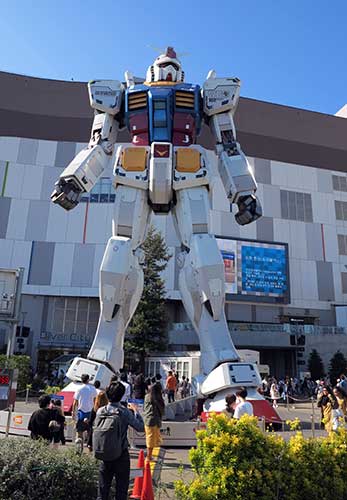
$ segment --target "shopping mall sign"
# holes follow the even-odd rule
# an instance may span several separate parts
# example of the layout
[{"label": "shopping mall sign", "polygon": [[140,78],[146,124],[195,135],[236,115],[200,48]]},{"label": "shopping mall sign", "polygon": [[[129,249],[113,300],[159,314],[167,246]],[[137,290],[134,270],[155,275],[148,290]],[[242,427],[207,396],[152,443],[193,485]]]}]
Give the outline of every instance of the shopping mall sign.
[{"label": "shopping mall sign", "polygon": [[64,333],[40,332],[40,344],[46,344],[52,346],[52,345],[57,346],[63,346],[67,345],[72,346],[72,345],[77,346],[81,346],[86,347],[90,346],[93,340],[93,336],[92,335],[73,333],[70,334]]}]

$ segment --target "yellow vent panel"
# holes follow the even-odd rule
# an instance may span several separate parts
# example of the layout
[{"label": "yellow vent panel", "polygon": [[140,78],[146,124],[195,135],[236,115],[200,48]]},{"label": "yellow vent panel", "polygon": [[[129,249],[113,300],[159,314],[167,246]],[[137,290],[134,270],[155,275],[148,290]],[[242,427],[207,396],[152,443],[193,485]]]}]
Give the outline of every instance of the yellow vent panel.
[{"label": "yellow vent panel", "polygon": [[200,153],[196,149],[184,148],[178,148],[176,151],[176,171],[184,173],[196,173],[200,168]]},{"label": "yellow vent panel", "polygon": [[130,147],[123,150],[122,155],[121,164],[122,162],[122,168],[127,171],[144,171],[146,167],[147,159],[147,153],[146,148],[136,147]]}]

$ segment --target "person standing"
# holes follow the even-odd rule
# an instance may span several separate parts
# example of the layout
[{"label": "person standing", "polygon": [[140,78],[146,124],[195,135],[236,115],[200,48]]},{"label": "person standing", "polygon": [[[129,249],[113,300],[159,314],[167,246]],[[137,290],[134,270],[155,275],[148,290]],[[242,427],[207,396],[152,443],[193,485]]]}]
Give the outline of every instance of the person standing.
[{"label": "person standing", "polygon": [[152,458],[153,448],[160,446],[162,441],[160,433],[160,430],[162,422],[162,418],[164,414],[165,406],[160,385],[155,383],[149,387],[149,391],[145,397],[143,414],[145,427],[147,454],[146,458],[149,462]]},{"label": "person standing", "polygon": [[121,405],[120,402],[125,392],[125,386],[120,382],[116,382],[110,384],[106,390],[106,394],[110,402],[106,407],[100,408],[97,412],[96,419],[105,410],[110,414],[118,414],[121,421],[121,428],[122,452],[119,458],[111,461],[101,461],[99,471],[98,495],[97,500],[108,500],[113,477],[116,479],[116,500],[127,500],[128,496],[129,481],[130,475],[130,469],[129,444],[127,438],[128,426],[132,427],[139,432],[144,432],[144,424],[141,415],[138,413],[136,405],[129,403],[127,408]]},{"label": "person standing", "polygon": [[98,409],[105,406],[109,403],[109,401],[107,397],[106,392],[99,390],[99,391],[96,397],[89,421],[90,432],[89,433],[87,446],[90,452],[93,448],[92,444],[93,432],[93,426]]},{"label": "person standing", "polygon": [[236,392],[236,395],[238,403],[235,409],[234,416],[234,418],[238,419],[242,416],[246,414],[253,416],[253,407],[251,403],[247,401],[246,400],[248,394],[246,389],[242,387],[242,389]]},{"label": "person standing", "polygon": [[344,419],[345,420],[346,420],[347,414],[347,396],[345,392],[341,389],[341,386],[335,386],[333,389],[333,394],[335,397],[337,401],[340,410]]},{"label": "person standing", "polygon": [[41,395],[38,401],[39,405],[39,409],[34,412],[31,416],[29,421],[28,428],[31,432],[30,438],[35,439],[42,438],[48,442],[52,441],[53,432],[49,422],[55,422],[58,424],[64,423],[65,418],[61,416],[57,410],[50,408],[51,401],[51,397],[48,395]]},{"label": "person standing", "polygon": [[58,421],[57,422],[59,425],[59,430],[58,428],[54,431],[53,432],[53,441],[54,445],[58,445],[59,441],[63,445],[65,445],[66,441],[65,436],[65,418],[64,411],[62,406],[62,402],[60,399],[56,399],[51,402],[51,409],[56,410],[58,413],[60,417]]},{"label": "person standing", "polygon": [[183,374],[182,378],[182,382],[181,380],[179,387],[181,399],[183,399],[187,397],[187,381],[185,376]]},{"label": "person standing", "polygon": [[120,376],[120,382],[122,383],[125,388],[125,392],[121,400],[121,402],[126,408],[129,399],[131,398],[131,387],[129,383],[126,381],[128,380],[127,375],[125,372],[122,372]]},{"label": "person standing", "polygon": [[168,403],[174,402],[175,400],[175,394],[177,386],[177,380],[172,371],[168,371],[168,376],[166,380],[166,386],[165,386],[168,396]]},{"label": "person standing", "polygon": [[326,432],[332,432],[332,411],[335,404],[335,400],[329,390],[327,386],[324,386],[321,394],[317,402],[317,406],[321,408],[321,428],[325,428]]},{"label": "person standing", "polygon": [[144,376],[141,372],[135,378],[133,390],[133,394],[135,399],[139,399],[143,400],[145,396],[146,390],[146,386]]},{"label": "person standing", "polygon": [[81,439],[81,443],[83,447],[83,435],[85,431],[89,431],[89,421],[94,404],[94,401],[97,395],[97,390],[93,385],[89,384],[89,374],[82,374],[81,379],[83,385],[76,390],[74,397],[72,412],[73,419],[76,421],[76,429],[78,436],[76,442]]},{"label": "person standing", "polygon": [[273,407],[276,408],[278,407],[277,401],[280,397],[278,383],[277,385],[277,380],[274,378],[271,385],[270,390],[270,396],[273,402]]},{"label": "person standing", "polygon": [[101,391],[101,384],[99,380],[95,380],[94,385],[94,386],[96,389],[98,395]]},{"label": "person standing", "polygon": [[220,412],[229,418],[231,418],[234,416],[236,404],[236,396],[233,394],[227,394],[225,398],[226,406],[226,408]]}]

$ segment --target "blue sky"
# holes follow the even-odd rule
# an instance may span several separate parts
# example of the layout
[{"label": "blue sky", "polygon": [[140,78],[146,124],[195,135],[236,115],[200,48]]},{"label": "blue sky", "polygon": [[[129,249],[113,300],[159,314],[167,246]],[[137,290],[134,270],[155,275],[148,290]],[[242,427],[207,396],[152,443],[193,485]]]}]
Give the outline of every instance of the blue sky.
[{"label": "blue sky", "polygon": [[148,66],[157,54],[149,45],[160,47],[173,45],[178,52],[189,53],[182,58],[187,81],[202,83],[209,69],[214,68],[219,76],[238,76],[243,82],[241,95],[252,98],[333,114],[347,102],[346,28],[347,20],[347,0],[324,1],[320,0],[194,0],[160,1],[156,0],[120,2],[115,0],[92,1],[88,0],[16,0],[10,3],[2,0],[0,12],[0,70],[48,78],[85,81],[95,78],[122,79],[126,68],[138,76],[144,76]]}]

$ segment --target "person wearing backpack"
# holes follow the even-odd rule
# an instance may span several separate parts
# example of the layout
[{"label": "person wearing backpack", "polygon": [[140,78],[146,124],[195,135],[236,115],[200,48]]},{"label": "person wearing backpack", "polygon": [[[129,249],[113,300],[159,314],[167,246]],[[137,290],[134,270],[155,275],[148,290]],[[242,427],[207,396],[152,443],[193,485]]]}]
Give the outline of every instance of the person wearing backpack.
[{"label": "person wearing backpack", "polygon": [[128,497],[130,470],[129,444],[127,438],[128,426],[132,427],[139,432],[144,432],[144,423],[142,417],[137,411],[137,406],[133,404],[129,403],[126,409],[120,402],[125,392],[125,388],[123,384],[117,381],[110,384],[105,391],[110,403],[98,410],[96,416],[93,427],[93,447],[95,458],[101,461],[99,469],[98,500],[108,500],[110,489],[114,475],[116,480],[116,493],[115,500],[126,500]]}]

